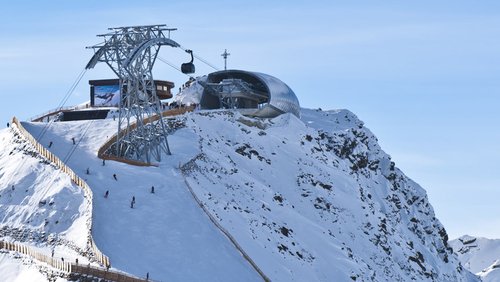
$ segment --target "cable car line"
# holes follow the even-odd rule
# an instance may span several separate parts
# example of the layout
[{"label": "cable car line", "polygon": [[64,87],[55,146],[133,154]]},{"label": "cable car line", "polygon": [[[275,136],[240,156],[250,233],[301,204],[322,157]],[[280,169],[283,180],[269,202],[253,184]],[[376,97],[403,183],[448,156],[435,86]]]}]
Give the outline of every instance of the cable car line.
[{"label": "cable car line", "polygon": [[[56,111],[62,109],[62,108],[73,93],[77,86],[78,85],[85,74],[87,70],[87,69],[84,68],[79,74],[76,79],[71,86],[61,101],[58,105],[56,109]],[[37,137],[37,141],[42,139],[51,123],[49,120]]]}]

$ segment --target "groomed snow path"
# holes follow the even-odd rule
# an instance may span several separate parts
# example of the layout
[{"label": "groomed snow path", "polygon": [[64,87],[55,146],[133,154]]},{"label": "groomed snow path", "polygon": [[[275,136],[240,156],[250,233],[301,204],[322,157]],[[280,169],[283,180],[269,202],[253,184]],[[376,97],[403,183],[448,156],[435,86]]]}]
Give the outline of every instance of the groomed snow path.
[{"label": "groomed snow path", "polygon": [[[190,194],[178,169],[179,164],[187,161],[198,153],[198,138],[191,130],[181,129],[168,139],[174,155],[165,157],[159,167],[137,167],[107,160],[105,166],[97,156],[97,150],[116,131],[117,123],[107,118],[107,120],[63,122],[52,123],[47,127],[47,123],[23,123],[24,127],[42,144],[47,146],[52,142],[50,150],[90,184],[94,194],[94,228],[93,233],[97,246],[110,258],[112,267],[144,278],[148,271],[150,279],[164,281],[260,281],[260,277],[213,224],[198,206]],[[131,208],[131,198],[135,196],[135,206]],[[109,191],[109,198],[104,197],[105,191]],[[74,137],[77,145],[72,145]],[[153,185],[155,193],[150,193]],[[116,181],[112,174],[116,174]],[[90,172],[87,176],[87,167]]]}]

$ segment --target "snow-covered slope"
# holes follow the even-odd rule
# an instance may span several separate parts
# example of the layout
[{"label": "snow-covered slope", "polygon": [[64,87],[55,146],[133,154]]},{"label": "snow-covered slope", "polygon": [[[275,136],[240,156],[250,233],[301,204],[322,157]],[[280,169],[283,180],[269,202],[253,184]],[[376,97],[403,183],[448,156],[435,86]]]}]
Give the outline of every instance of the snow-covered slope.
[{"label": "snow-covered slope", "polygon": [[[478,281],[475,276],[463,269],[447,244],[446,231],[435,217],[424,190],[399,171],[379,146],[375,137],[354,114],[346,110],[325,112],[303,109],[301,121],[289,113],[271,120],[250,119],[237,113],[220,111],[201,111],[176,118],[174,123],[180,128],[168,138],[173,156],[165,156],[159,167],[137,167],[111,161],[102,162],[96,155],[99,147],[115,132],[117,124],[112,119],[89,121],[42,123],[24,123],[25,128],[43,144],[64,161],[89,184],[94,193],[93,234],[98,247],[111,259],[112,267],[142,277],[149,271],[150,278],[162,281],[259,281],[260,276],[209,219],[190,194],[186,182],[220,225],[229,232],[261,270],[274,281]],[[7,203],[0,205],[3,226],[56,234],[66,240],[66,246],[82,244],[86,235],[85,222],[91,212],[83,208],[83,194],[62,174],[34,154],[27,154],[20,148],[30,151],[8,128],[1,131],[0,173],[3,192],[7,197],[11,183],[15,182],[15,193],[27,190],[27,196],[36,200],[20,202],[27,207],[26,218],[32,217],[50,207],[54,209],[41,214],[40,219],[50,218],[48,225],[16,219]],[[54,204],[40,207],[39,199],[46,195],[59,195]],[[26,167],[24,174],[14,168],[22,157],[34,168]],[[50,251],[53,243],[42,241],[37,243],[21,241]],[[62,188],[43,182],[52,177],[59,179]],[[40,179],[31,191],[28,187],[33,179]],[[58,203],[65,201],[74,203],[62,207]],[[71,247],[63,254],[71,257]],[[50,225],[57,219],[64,224]],[[134,196],[136,205],[129,207]]]},{"label": "snow-covered slope", "polygon": [[204,76],[202,77],[198,77],[195,81],[191,82],[189,81],[185,84],[189,84],[187,87],[183,88],[181,92],[180,92],[174,97],[172,102],[176,102],[179,106],[180,104],[187,105],[199,104],[203,93],[204,88],[203,87],[198,81],[205,82],[207,78],[208,77]]},{"label": "snow-covered slope", "polygon": [[[47,279],[39,270],[35,265],[31,264],[24,264],[19,261],[20,257],[18,257],[15,259],[4,253],[0,253],[0,270],[2,281],[23,281],[38,282],[47,281]],[[59,281],[64,281],[63,279]]]},{"label": "snow-covered slope", "polygon": [[[25,128],[43,144],[52,144],[51,151],[64,161],[89,184],[94,193],[94,226],[93,234],[97,245],[103,253],[109,256],[113,267],[144,278],[147,272],[152,279],[179,281],[219,280],[224,281],[254,281],[259,279],[258,275],[207,218],[191,197],[177,168],[180,163],[186,161],[198,152],[196,138],[190,130],[180,130],[170,138],[171,149],[177,154],[170,157],[165,157],[166,161],[158,167],[137,167],[107,160],[104,166],[96,154],[99,147],[115,132],[117,124],[111,119],[102,121],[64,122],[50,124],[49,128],[43,123],[26,123]],[[131,200],[135,196],[135,206],[131,209]],[[109,191],[109,197],[104,197],[105,191]],[[155,193],[150,193],[153,186]],[[77,144],[73,145],[73,137]]]},{"label": "snow-covered slope", "polygon": [[[65,258],[71,261],[79,257],[81,263],[89,261],[83,256],[86,248],[87,238],[87,222],[90,218],[90,211],[85,203],[82,190],[73,184],[68,176],[57,169],[51,164],[39,156],[31,145],[15,131],[8,129],[1,129],[0,134],[0,240],[28,243],[35,249],[47,255],[53,252],[55,259]],[[2,253],[1,264],[2,281],[14,281],[8,277],[18,277],[19,281],[40,281],[41,277],[57,275],[57,271],[25,266],[27,260],[21,263]],[[18,265],[9,271],[5,265],[15,265],[17,261]]]},{"label": "snow-covered slope", "polygon": [[288,114],[269,121],[260,121],[225,112],[207,112],[189,116],[187,123],[200,137],[201,154],[184,168],[189,172],[189,183],[224,227],[228,229],[269,277],[277,281],[342,281],[346,280],[379,281],[437,280],[442,281],[464,281],[477,279],[461,267],[448,244],[446,231],[436,218],[423,189],[398,170],[379,146],[375,137],[354,114],[344,110],[327,112],[302,110],[302,121]]},{"label": "snow-covered slope", "polygon": [[454,250],[462,264],[465,268],[478,275],[481,277],[483,281],[500,281],[500,239],[490,239],[465,235],[457,239],[450,241],[450,245]]},{"label": "snow-covered slope", "polygon": [[80,240],[79,234],[86,231],[85,220],[89,215],[89,211],[85,209],[83,192],[71,182],[69,176],[61,172],[51,165],[44,159],[40,158],[27,141],[18,135],[4,129],[0,133],[0,140],[3,144],[0,148],[0,188],[0,203],[2,207],[2,211],[0,224],[11,229],[21,229],[38,230],[42,228],[45,233],[55,233],[63,235],[69,240],[76,241],[78,246],[85,247],[86,239]]}]

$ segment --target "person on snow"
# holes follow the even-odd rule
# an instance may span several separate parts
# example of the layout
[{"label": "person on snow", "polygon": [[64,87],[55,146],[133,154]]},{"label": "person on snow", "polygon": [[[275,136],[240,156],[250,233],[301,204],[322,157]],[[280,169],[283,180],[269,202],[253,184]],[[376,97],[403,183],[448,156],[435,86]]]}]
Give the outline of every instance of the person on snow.
[{"label": "person on snow", "polygon": [[108,189],[105,193],[104,197],[107,198],[109,195],[109,191]]},{"label": "person on snow", "polygon": [[113,178],[117,181],[117,177],[116,174],[113,174]]}]

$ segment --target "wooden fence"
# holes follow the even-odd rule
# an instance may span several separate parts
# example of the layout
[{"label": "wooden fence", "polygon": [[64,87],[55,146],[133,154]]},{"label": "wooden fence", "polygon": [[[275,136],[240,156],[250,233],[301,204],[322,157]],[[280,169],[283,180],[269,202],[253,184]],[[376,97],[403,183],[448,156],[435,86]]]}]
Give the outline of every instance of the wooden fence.
[{"label": "wooden fence", "polygon": [[112,271],[102,268],[98,268],[90,266],[86,266],[81,264],[71,264],[71,272],[80,275],[90,277],[96,277],[104,279],[108,281],[130,282],[134,282],[153,281],[149,279],[148,280],[128,275],[123,273]]},{"label": "wooden fence", "polygon": [[37,251],[26,245],[10,242],[0,241],[0,249],[4,249],[22,254],[27,255],[34,259],[47,264],[65,273],[79,276],[94,277],[104,279],[108,281],[135,282],[152,281],[140,278],[123,273],[110,270],[106,268],[101,268],[89,265],[79,264],[62,260],[58,258],[54,258]]},{"label": "wooden fence", "polygon": [[87,222],[89,234],[89,241],[88,243],[90,248],[93,252],[96,258],[101,265],[106,266],[111,266],[109,258],[100,251],[96,245],[91,232],[93,225],[92,217],[93,211],[93,193],[87,183],[57,157],[38,142],[22,125],[16,117],[12,117],[12,124],[15,124],[21,135],[27,139],[39,153],[41,155],[50,161],[58,167],[62,171],[68,175],[75,184],[82,188],[84,192],[84,196],[91,211],[91,216],[89,222]]},{"label": "wooden fence", "polygon": [[64,272],[69,273],[71,272],[71,263],[62,261],[61,259],[56,259],[52,257],[46,255],[34,250],[30,247],[25,245],[10,242],[0,241],[0,248],[8,250],[13,251],[27,255],[41,262],[46,263],[55,268]]},{"label": "wooden fence", "polygon": [[[179,168],[184,179],[184,181],[190,193],[194,199],[204,212],[209,218],[212,223],[228,238],[235,248],[240,252],[244,259],[248,261],[255,270],[262,278],[263,280],[267,282],[271,281],[263,272],[251,258],[238,243],[234,237],[220,224],[210,212],[200,199],[199,199],[195,193],[187,180],[183,167],[179,164]],[[185,164],[193,163],[194,165],[194,160],[200,156],[198,155]]]},{"label": "wooden fence", "polygon": [[[134,282],[145,281],[149,281],[143,279],[131,276],[127,274],[108,270],[111,265],[109,258],[102,253],[96,245],[91,232],[93,226],[92,215],[88,223],[89,236],[89,246],[100,264],[106,266],[106,268],[100,268],[67,262],[47,256],[34,250],[28,246],[15,243],[0,241],[0,248],[19,252],[27,255],[39,261],[44,262],[64,272],[101,278],[112,281]],[[39,143],[22,125],[16,117],[12,117],[12,124],[15,124],[21,135],[27,139],[41,155],[53,163],[58,168],[69,176],[74,183],[83,189],[86,200],[93,214],[93,193],[88,184],[56,156]],[[186,184],[197,202],[203,209],[213,223],[224,233],[264,279],[266,281],[270,281],[241,248],[230,234],[219,225],[198,199],[187,182]],[[116,142],[117,136],[116,134],[98,149],[98,157],[102,159],[114,160],[140,166],[150,166],[151,164],[121,158],[105,154],[107,149]],[[162,113],[162,117],[179,115],[194,110],[194,106],[168,110]],[[132,130],[136,128],[136,122],[130,128],[120,131],[120,135],[127,133],[128,130]],[[145,120],[146,123],[158,120],[160,116],[154,116]]]}]

